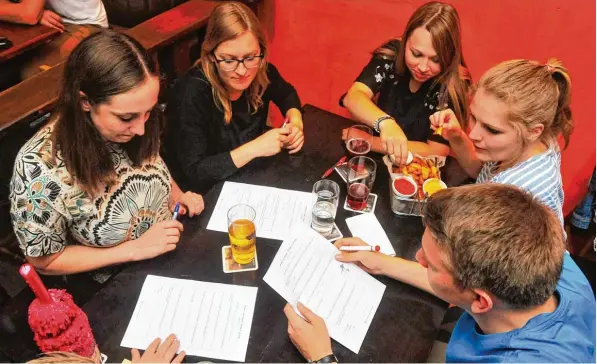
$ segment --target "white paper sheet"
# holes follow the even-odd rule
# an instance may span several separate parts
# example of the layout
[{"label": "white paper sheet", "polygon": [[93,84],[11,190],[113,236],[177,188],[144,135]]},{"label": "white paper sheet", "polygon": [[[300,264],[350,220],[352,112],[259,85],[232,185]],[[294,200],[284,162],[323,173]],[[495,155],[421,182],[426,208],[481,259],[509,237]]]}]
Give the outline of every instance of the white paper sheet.
[{"label": "white paper sheet", "polygon": [[340,252],[323,237],[306,226],[297,230],[282,243],[264,278],[266,282],[284,298],[295,307],[299,301],[324,319],[331,337],[355,353],[359,351],[385,290],[386,286],[354,264],[340,263],[333,258]]},{"label": "white paper sheet", "polygon": [[180,341],[180,350],[184,350],[187,354],[225,360],[244,361],[245,359],[257,294],[257,287],[251,287],[205,282],[148,275],[145,281],[134,311],[120,346],[145,350],[156,337],[164,339],[173,332]]},{"label": "white paper sheet", "polygon": [[249,184],[230,182],[225,182],[207,227],[210,230],[228,232],[227,212],[230,208],[238,204],[245,204],[254,208],[256,212],[255,224],[257,237],[283,240],[297,226],[304,224],[310,227],[313,201],[310,193]]},{"label": "white paper sheet", "polygon": [[346,223],[353,237],[358,237],[370,245],[380,245],[380,252],[394,257],[396,253],[391,243],[379,221],[373,213],[368,214],[363,214],[352,217],[346,219]]}]

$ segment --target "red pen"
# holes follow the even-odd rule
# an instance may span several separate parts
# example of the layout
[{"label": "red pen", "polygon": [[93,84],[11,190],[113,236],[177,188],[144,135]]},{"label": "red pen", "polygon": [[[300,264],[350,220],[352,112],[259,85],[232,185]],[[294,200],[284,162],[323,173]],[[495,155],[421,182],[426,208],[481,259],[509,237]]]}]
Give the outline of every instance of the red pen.
[{"label": "red pen", "polygon": [[321,178],[323,179],[326,178],[333,172],[334,168],[342,164],[346,161],[347,157],[345,156],[343,156],[335,165],[327,170],[326,171],[322,176]]}]

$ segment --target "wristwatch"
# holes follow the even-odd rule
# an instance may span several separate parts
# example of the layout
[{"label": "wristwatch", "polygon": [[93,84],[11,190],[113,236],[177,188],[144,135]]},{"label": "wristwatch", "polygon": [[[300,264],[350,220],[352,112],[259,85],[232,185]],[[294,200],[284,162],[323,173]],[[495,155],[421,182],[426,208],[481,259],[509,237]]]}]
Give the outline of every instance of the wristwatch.
[{"label": "wristwatch", "polygon": [[310,363],[339,363],[338,359],[337,359],[333,353],[332,354],[325,356],[317,360],[313,361],[307,361]]},{"label": "wristwatch", "polygon": [[385,120],[391,119],[394,120],[394,118],[388,115],[386,115],[379,117],[374,123],[374,130],[378,133],[380,133],[380,123]]}]

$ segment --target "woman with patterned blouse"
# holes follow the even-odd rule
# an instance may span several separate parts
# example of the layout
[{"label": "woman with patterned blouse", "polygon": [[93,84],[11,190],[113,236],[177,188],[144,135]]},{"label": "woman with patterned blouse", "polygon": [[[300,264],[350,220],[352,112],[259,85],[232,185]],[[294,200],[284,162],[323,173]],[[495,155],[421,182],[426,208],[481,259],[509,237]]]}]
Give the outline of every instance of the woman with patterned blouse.
[{"label": "woman with patterned blouse", "polygon": [[[373,56],[346,94],[342,96],[341,102],[357,120],[374,128],[381,136],[373,139],[372,150],[393,156],[397,164],[405,164],[408,151],[421,155],[447,155],[450,150],[448,142],[439,135],[434,135],[430,127],[429,117],[436,111],[449,107],[454,110],[464,123],[467,119],[467,94],[470,83],[470,78],[462,53],[458,12],[451,5],[435,2],[430,2],[418,8],[408,21],[401,40],[389,41],[373,52]],[[343,139],[347,138],[347,131],[343,130]],[[377,103],[373,101],[378,96]]]},{"label": "woman with patterned blouse", "polygon": [[47,274],[68,274],[93,270],[114,264],[151,258],[175,249],[183,227],[181,223],[171,219],[173,206],[180,201],[182,212],[192,216],[200,213],[204,208],[202,196],[189,192],[182,194],[159,155],[160,119],[156,106],[159,92],[159,78],[155,65],[139,43],[125,35],[105,29],[85,39],[73,50],[66,63],[61,91],[54,115],[49,123],[22,147],[17,156],[10,188],[11,214],[14,230],[25,257],[41,272]]}]

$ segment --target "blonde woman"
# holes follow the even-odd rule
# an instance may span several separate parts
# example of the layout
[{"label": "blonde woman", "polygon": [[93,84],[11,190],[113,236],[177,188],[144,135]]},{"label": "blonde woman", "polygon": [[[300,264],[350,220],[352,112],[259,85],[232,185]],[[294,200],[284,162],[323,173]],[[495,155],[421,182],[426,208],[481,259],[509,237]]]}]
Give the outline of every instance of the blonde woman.
[{"label": "blonde woman", "polygon": [[566,70],[558,60],[551,60],[546,64],[525,60],[510,60],[502,63],[492,68],[483,75],[473,95],[470,108],[471,130],[468,135],[461,128],[457,117],[452,110],[443,110],[430,117],[433,128],[441,128],[443,137],[447,139],[461,165],[471,177],[476,178],[478,183],[490,182],[516,185],[530,193],[549,207],[563,224],[562,206],[564,199],[560,169],[560,149],[556,139],[560,136],[564,137],[566,147],[573,128],[570,106],[571,81]]},{"label": "blonde woman", "polygon": [[[275,155],[283,149],[295,154],[302,148],[304,141],[300,100],[293,86],[284,80],[274,65],[268,62],[268,45],[258,20],[247,6],[235,2],[227,2],[216,7],[210,16],[205,39],[202,46],[200,58],[194,67],[178,81],[173,90],[167,111],[168,125],[164,154],[166,161],[174,176],[182,181],[180,185],[198,192],[207,189],[219,180],[225,179],[256,158]],[[287,120],[285,127],[270,129],[267,124],[269,101],[275,103]]]},{"label": "blonde woman", "polygon": [[[449,107],[453,109],[460,120],[467,122],[467,94],[470,83],[470,76],[462,53],[459,18],[456,9],[451,5],[438,2],[430,2],[418,8],[409,19],[401,39],[391,40],[373,52],[373,56],[345,95],[341,99],[341,104],[346,107],[356,120],[374,128],[380,136],[373,138],[372,150],[393,156],[398,165],[406,162],[408,151],[422,155],[446,155],[450,152],[449,143],[439,135],[434,135],[429,123],[429,116],[435,112]],[[347,137],[346,129],[343,133],[343,140]]]}]

